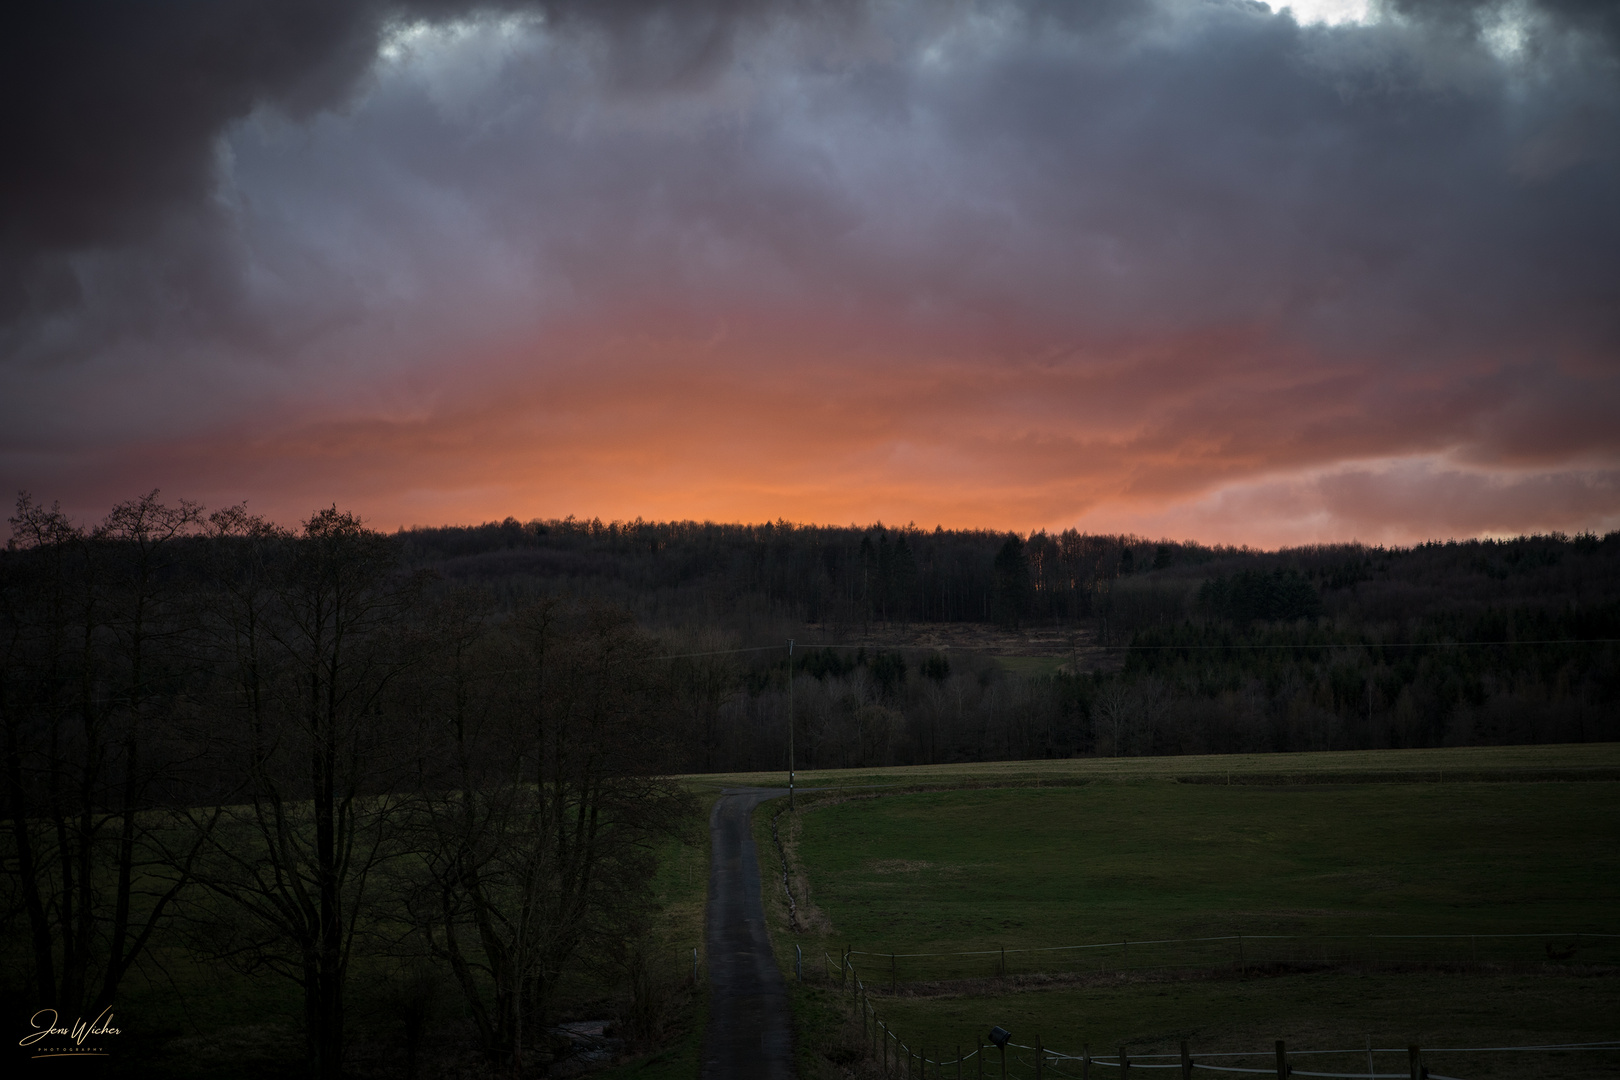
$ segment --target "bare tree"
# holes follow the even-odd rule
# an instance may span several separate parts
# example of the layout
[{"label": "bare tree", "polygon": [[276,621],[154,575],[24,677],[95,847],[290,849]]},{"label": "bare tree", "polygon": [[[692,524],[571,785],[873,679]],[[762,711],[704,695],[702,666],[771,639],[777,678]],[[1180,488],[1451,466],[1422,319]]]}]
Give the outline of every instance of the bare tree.
[{"label": "bare tree", "polygon": [[432,952],[449,962],[491,1056],[521,1071],[525,1046],[542,1024],[565,968],[613,936],[626,915],[646,906],[652,843],[690,818],[691,798],[663,774],[671,751],[664,738],[667,662],[653,660],[660,648],[622,612],[548,600],[519,613],[484,656],[503,667],[504,700],[484,700],[476,714],[465,709],[466,696],[451,699],[443,730],[456,782],[420,805],[425,867],[410,908]]},{"label": "bare tree", "polygon": [[334,508],[313,515],[298,533],[286,532],[238,511],[215,516],[216,542],[225,560],[216,573],[221,585],[220,615],[214,626],[218,667],[229,672],[235,697],[227,760],[243,793],[215,811],[224,815],[211,837],[204,885],[229,906],[210,920],[204,908],[195,913],[213,928],[219,952],[245,968],[270,970],[294,981],[302,988],[308,1057],[313,1076],[339,1076],[344,1046],[345,986],[353,949],[371,911],[367,889],[378,867],[391,855],[392,820],[401,807],[393,792],[406,777],[406,752],[389,727],[390,690],[413,659],[407,616],[420,591],[419,582],[402,573],[393,541]]},{"label": "bare tree", "polygon": [[1129,734],[1134,717],[1134,705],[1129,688],[1120,680],[1116,679],[1105,682],[1094,698],[1094,705],[1098,718],[1110,734],[1112,755],[1116,757],[1121,756],[1124,739]]},{"label": "bare tree", "polygon": [[4,562],[0,671],[0,724],[4,730],[4,783],[10,855],[18,870],[14,883],[29,921],[35,993],[64,1014],[106,1008],[188,879],[197,842],[170,851],[169,823],[154,812],[184,756],[167,736],[183,701],[192,626],[177,551],[199,521],[195,505],[165,506],[154,493],[117,505],[102,524],[87,532],[71,523],[56,505],[46,510],[24,493],[18,500]]}]

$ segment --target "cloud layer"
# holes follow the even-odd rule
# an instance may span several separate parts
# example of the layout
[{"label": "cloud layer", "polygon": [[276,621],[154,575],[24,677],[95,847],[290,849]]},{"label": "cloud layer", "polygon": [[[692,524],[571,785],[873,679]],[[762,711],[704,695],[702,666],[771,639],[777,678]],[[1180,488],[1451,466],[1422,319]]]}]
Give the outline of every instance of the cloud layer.
[{"label": "cloud layer", "polygon": [[1304,5],[1296,12],[1201,0],[1086,5],[1015,3],[456,5],[295,5],[242,3],[163,6],[139,27],[69,5],[40,7],[38,59],[10,70],[0,217],[0,481],[89,513],[144,488],[249,505],[290,521],[335,500],[384,525],[561,514],[1113,528],[1258,544],[1620,526],[1620,21],[1607,4]]}]

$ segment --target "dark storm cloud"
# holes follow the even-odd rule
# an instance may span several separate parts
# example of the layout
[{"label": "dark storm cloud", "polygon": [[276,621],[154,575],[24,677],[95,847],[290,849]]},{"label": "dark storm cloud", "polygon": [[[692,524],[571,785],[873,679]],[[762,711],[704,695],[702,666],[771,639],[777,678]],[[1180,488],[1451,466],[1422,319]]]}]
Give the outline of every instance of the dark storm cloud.
[{"label": "dark storm cloud", "polygon": [[5,262],[3,307],[13,311],[30,300],[17,290],[53,283],[26,281],[33,259],[44,252],[115,245],[151,235],[153,224],[173,208],[202,201],[211,186],[211,146],[222,127],[260,102],[273,102],[303,114],[335,100],[372,61],[383,4],[331,4],[317,0],[185,0],[162,3],[83,2],[8,4],[0,37],[0,130],[5,140],[0,162],[0,256]]},{"label": "dark storm cloud", "polygon": [[[1073,3],[419,3],[156,5],[134,8],[41,7],[6,69],[4,191],[0,220],[0,473],[8,480],[87,473],[108,453],[132,476],[153,439],[174,474],[198,445],[217,463],[261,452],[292,462],[303,425],[318,423],[335,472],[360,443],[332,431],[390,431],[387,459],[445,489],[476,468],[477,432],[498,422],[505,470],[540,431],[565,431],[586,458],[594,434],[549,403],[567,398],[644,420],[611,436],[620,449],[660,424],[647,410],[755,409],[788,431],[796,414],[761,383],[792,369],[807,391],[794,407],[840,411],[816,451],[879,465],[930,454],[1029,478],[1029,491],[981,504],[1026,524],[1057,523],[1117,498],[1162,506],[1251,481],[1351,498],[1322,478],[1354,463],[1361,493],[1410,475],[1494,499],[1491,521],[1536,501],[1604,518],[1619,447],[1620,261],[1620,23],[1612,4],[1392,2],[1378,18],[1327,25],[1243,2]],[[691,443],[689,459],[717,489],[737,447]],[[432,470],[409,465],[412,444],[442,455]]]},{"label": "dark storm cloud", "polygon": [[144,240],[159,232],[166,216],[204,203],[214,183],[214,141],[225,126],[260,106],[273,106],[298,119],[343,103],[375,60],[379,35],[389,24],[412,20],[440,21],[503,10],[530,11],[582,33],[606,36],[619,69],[652,85],[698,77],[726,59],[733,28],[759,6],[742,0],[601,0],[496,0],[152,0],[21,0],[0,18],[0,317],[74,298],[77,289],[68,268],[41,258],[51,253],[116,246]]},{"label": "dark storm cloud", "polygon": [[[963,150],[1004,156],[996,183],[1041,239],[1072,231],[1128,255],[1099,274],[1080,251],[1054,255],[1048,282],[1079,272],[1120,289],[1099,306],[1118,318],[1140,318],[1141,278],[1178,296],[1182,319],[1304,316],[1341,342],[1374,327],[1381,340],[1446,347],[1425,331],[1544,334],[1523,312],[1577,319],[1615,345],[1612,289],[1620,255],[1597,239],[1615,234],[1615,61],[1620,22],[1614,5],[1563,0],[1529,4],[1401,0],[1402,25],[1302,32],[1253,4],[1196,4],[1179,41],[1161,5],[1120,3],[920,6],[911,21],[1017,21],[1022,36],[944,81],[901,62],[853,63],[844,111],[877,115],[892,108],[931,112]],[[583,47],[600,46],[607,87],[676,94],[734,63],[737,33],[785,7],[803,19],[811,7],[730,2],[475,3],[470,0],[375,0],[355,3],[181,0],[151,4],[22,4],[13,8],[0,56],[0,311],[16,316],[77,301],[84,283],[60,253],[126,247],[179,227],[167,246],[186,252],[184,268],[158,260],[185,287],[225,288],[228,256],[172,221],[176,213],[209,211],[219,133],[255,108],[270,105],[299,120],[345,103],[372,64],[387,25],[529,10]],[[1527,87],[1491,68],[1480,42],[1494,24],[1516,17]],[[1071,296],[1042,297],[1042,281],[1019,281],[1017,303],[1072,307]],[[737,175],[721,157],[696,186]],[[821,6],[847,28],[862,22],[842,6]],[[1364,305],[1390,292],[1374,321]],[[1333,302],[1353,282],[1355,304]],[[675,153],[705,148],[684,139]],[[203,307],[228,307],[224,293]]]}]

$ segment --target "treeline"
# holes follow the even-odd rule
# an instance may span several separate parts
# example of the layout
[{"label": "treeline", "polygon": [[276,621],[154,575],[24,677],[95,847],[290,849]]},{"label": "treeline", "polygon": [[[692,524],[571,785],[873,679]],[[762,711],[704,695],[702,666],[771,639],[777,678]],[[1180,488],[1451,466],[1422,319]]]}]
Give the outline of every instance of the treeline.
[{"label": "treeline", "polygon": [[[543,598],[510,608],[403,565],[400,542],[333,508],[288,531],[234,508],[206,515],[192,504],[165,505],[154,495],[124,503],[90,529],[23,497],[0,561],[0,727],[3,731],[5,994],[24,1016],[46,1006],[66,1017],[94,1017],[155,957],[179,955],[288,980],[300,994],[310,1076],[337,1077],[343,1069],[351,983],[358,968],[408,989],[423,972],[439,972],[459,994],[489,1060],[515,1072],[548,1053],[546,1028],[565,969],[584,966],[623,977],[625,1034],[650,1040],[661,1017],[645,956],[654,844],[696,826],[691,798],[670,779],[676,722],[663,646],[622,610],[584,599]],[[412,1050],[426,1016],[408,994],[396,1003]]]},{"label": "treeline", "polygon": [[1316,545],[1272,552],[1070,531],[1024,535],[986,530],[803,526],[785,522],[751,525],[543,520],[508,520],[476,526],[411,529],[398,534],[408,563],[458,582],[481,584],[507,600],[559,592],[606,597],[636,609],[650,626],[740,625],[762,612],[796,624],[820,624],[834,630],[914,622],[1093,625],[1113,636],[1194,616],[1246,622],[1322,616],[1359,623],[1408,620],[1442,612],[1520,605],[1533,609],[1620,600],[1620,534],[1434,542],[1403,549],[1350,544]]},{"label": "treeline", "polygon": [[[749,647],[799,634],[835,644],[848,632],[924,620],[1067,627],[1082,642],[1107,646],[1038,676],[1019,675],[992,657],[879,649],[818,651],[797,660],[793,708],[799,763],[811,767],[1100,754],[1247,752],[1619,739],[1620,534],[1438,542],[1401,550],[1346,544],[1263,552],[1117,537],[901,529],[551,521],[526,524],[406,532],[413,562],[514,596],[557,588],[614,596],[693,651]],[[746,653],[691,662],[684,745],[691,770],[780,768],[787,754],[787,659],[779,653]]]},{"label": "treeline", "polygon": [[1093,712],[1123,726],[1118,740],[1132,754],[1590,742],[1620,739],[1620,602],[1609,602],[1574,608],[1503,607],[1474,612],[1448,612],[1379,627],[1351,627],[1322,620],[1248,624],[1193,622],[1136,635],[1120,675],[1098,689]]},{"label": "treeline", "polygon": [[[1111,536],[954,530],[544,521],[499,524],[403,533],[410,560],[455,580],[480,583],[509,599],[560,590],[613,597],[688,651],[751,647],[797,635],[825,644],[923,621],[1061,628],[1080,644],[1102,645],[1032,678],[982,654],[836,650],[801,657],[793,706],[800,762],[806,767],[1100,754],[1245,752],[1619,739],[1620,534],[1435,542],[1404,549],[1340,543],[1266,552]],[[781,768],[787,753],[787,662],[778,652],[705,659],[687,675],[686,761],[693,770]]]},{"label": "treeline", "polygon": [[512,596],[563,589],[611,595],[675,622],[717,602],[726,610],[750,605],[807,622],[844,626],[920,622],[1020,622],[1087,618],[1107,611],[1113,581],[1156,568],[1201,565],[1238,551],[1189,543],[1149,542],[1135,537],[1039,532],[1029,536],[985,530],[807,526],[784,522],[757,525],[539,520],[523,523],[512,519],[470,527],[416,528],[400,533],[409,559],[459,580],[485,582]]},{"label": "treeline", "polygon": [[1324,620],[1249,624],[1194,620],[1134,634],[1118,669],[1019,675],[996,658],[960,652],[838,650],[812,653],[797,663],[790,695],[786,661],[695,659],[683,678],[714,688],[708,706],[693,716],[690,765],[693,770],[780,769],[786,759],[790,697],[798,764],[801,769],[1081,756],[1246,753],[1608,741],[1620,739],[1620,604],[1573,613],[1537,615],[1523,610],[1415,622],[1381,635],[1342,630]]}]

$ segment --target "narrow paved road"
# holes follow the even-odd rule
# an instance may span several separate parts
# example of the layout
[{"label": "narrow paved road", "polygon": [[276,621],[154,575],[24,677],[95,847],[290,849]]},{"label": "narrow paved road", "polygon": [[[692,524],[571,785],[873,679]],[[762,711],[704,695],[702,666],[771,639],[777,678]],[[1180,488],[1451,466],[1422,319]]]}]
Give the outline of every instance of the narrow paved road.
[{"label": "narrow paved road", "polygon": [[706,917],[710,1010],[703,1051],[702,1080],[790,1080],[793,1076],[790,1007],[785,983],[774,959],[764,920],[760,868],[750,827],[751,812],[760,802],[786,794],[785,789],[726,789],[711,813],[712,862]]}]

